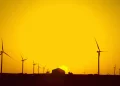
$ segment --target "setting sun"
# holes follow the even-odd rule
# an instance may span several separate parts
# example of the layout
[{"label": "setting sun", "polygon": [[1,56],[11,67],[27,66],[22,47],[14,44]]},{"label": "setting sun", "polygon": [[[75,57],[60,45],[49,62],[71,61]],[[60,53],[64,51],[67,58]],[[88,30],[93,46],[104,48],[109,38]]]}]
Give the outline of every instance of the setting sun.
[{"label": "setting sun", "polygon": [[65,73],[68,73],[68,67],[64,65],[60,66],[59,68],[65,71]]}]

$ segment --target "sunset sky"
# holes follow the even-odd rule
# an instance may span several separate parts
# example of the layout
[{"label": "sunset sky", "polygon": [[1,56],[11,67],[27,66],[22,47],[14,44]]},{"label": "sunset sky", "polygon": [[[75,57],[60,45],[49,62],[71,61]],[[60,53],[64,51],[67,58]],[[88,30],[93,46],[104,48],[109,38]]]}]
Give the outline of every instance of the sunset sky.
[{"label": "sunset sky", "polygon": [[[116,64],[116,73],[118,74],[120,66],[120,0],[0,0],[0,38],[2,38],[4,43],[4,50],[11,56],[16,60],[14,60],[5,55],[3,60],[3,72],[8,73],[21,73],[21,54],[24,58],[28,58],[24,65],[24,73],[32,73],[32,65],[33,61],[40,64],[41,67],[46,65],[46,69],[52,70],[53,69],[62,66],[67,66],[68,70],[74,73],[97,73],[97,47],[94,38],[94,36],[97,40],[101,49],[106,52],[101,53],[100,64],[100,69],[101,74],[113,74],[113,68]],[[35,72],[37,72],[37,65],[35,68]],[[0,51],[1,49],[1,39],[0,41]],[[39,71],[42,72],[42,67]]]}]

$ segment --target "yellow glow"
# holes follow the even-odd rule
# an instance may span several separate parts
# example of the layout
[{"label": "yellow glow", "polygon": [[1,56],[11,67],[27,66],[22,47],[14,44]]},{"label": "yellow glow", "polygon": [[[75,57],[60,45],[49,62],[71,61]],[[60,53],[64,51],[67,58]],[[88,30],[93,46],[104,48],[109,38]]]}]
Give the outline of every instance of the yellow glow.
[{"label": "yellow glow", "polygon": [[60,68],[64,70],[66,74],[67,72],[68,74],[68,67],[64,65],[63,65],[58,68]]},{"label": "yellow glow", "polygon": [[[105,74],[108,73],[113,74],[113,68],[116,63],[117,68],[120,68],[120,62],[119,64],[120,56],[120,38],[119,40],[120,34],[120,9],[119,0],[1,0],[0,3],[0,38],[2,38],[4,42],[4,48],[7,53],[13,57],[17,62],[4,55],[3,66],[3,72],[17,72],[17,73],[21,72],[21,59],[20,55],[22,54],[24,58],[29,58],[25,61],[24,68],[24,73],[32,73],[33,61],[40,64],[41,68],[46,64],[46,69],[48,68],[51,70],[55,68],[59,65],[64,65],[69,68],[70,72],[77,73],[84,73],[84,69],[86,73],[97,73],[97,47],[95,43],[94,36],[96,38],[100,47],[102,51],[109,51],[107,52],[101,53],[100,62],[101,74]],[[35,72],[37,72],[37,66],[35,66]],[[0,43],[0,51],[1,49],[1,41]],[[116,68],[117,72],[116,73],[120,72]],[[39,71],[42,72],[42,69]]]}]

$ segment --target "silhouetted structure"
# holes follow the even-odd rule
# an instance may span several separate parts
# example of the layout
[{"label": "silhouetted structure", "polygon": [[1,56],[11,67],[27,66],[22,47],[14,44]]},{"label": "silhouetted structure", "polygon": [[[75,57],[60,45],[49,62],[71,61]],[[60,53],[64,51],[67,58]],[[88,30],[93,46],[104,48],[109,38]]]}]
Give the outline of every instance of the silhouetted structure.
[{"label": "silhouetted structure", "polygon": [[43,75],[46,67],[47,66],[44,66],[43,69]]},{"label": "silhouetted structure", "polygon": [[50,74],[50,72],[51,71],[47,70],[46,74]]},{"label": "silhouetted structure", "polygon": [[3,63],[3,54],[5,54],[11,58],[4,50],[3,41],[1,38],[2,44],[2,50],[0,51],[1,59],[1,73],[2,75]]},{"label": "silhouetted structure", "polygon": [[24,71],[24,61],[28,60],[27,59],[23,59],[23,57],[21,55],[22,61],[21,59],[22,63],[22,74],[24,73],[23,69]]},{"label": "silhouetted structure", "polygon": [[39,73],[39,69],[40,67],[38,63],[38,65],[38,75]]},{"label": "silhouetted structure", "polygon": [[120,74],[120,68],[119,70],[119,76]]},{"label": "silhouetted structure", "polygon": [[72,72],[68,72],[69,75],[73,75],[73,73]]},{"label": "silhouetted structure", "polygon": [[34,73],[34,66],[36,65],[33,60],[33,75]]},{"label": "silhouetted structure", "polygon": [[116,75],[116,64],[114,67],[114,75]]},{"label": "silhouetted structure", "polygon": [[65,73],[65,71],[59,68],[54,69],[52,70],[52,74],[57,75],[64,75]]},{"label": "silhouetted structure", "polygon": [[103,51],[101,51],[99,46],[96,40],[97,39],[95,39],[98,50],[97,49],[98,57],[98,76],[100,73],[100,56],[101,52],[105,52]]}]

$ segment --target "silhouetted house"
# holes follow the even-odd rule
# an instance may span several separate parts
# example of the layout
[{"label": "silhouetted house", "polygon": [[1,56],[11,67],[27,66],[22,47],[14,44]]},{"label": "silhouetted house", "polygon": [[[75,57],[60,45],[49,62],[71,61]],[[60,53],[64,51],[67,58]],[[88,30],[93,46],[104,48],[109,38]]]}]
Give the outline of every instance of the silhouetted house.
[{"label": "silhouetted house", "polygon": [[65,71],[59,68],[54,69],[52,70],[52,74],[57,75],[64,75],[65,73]]}]

